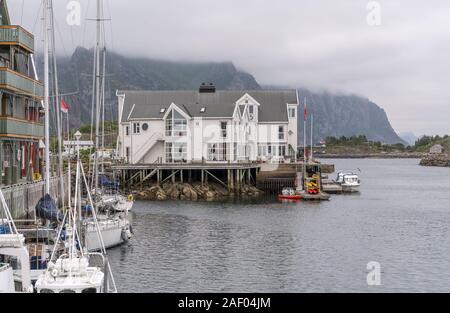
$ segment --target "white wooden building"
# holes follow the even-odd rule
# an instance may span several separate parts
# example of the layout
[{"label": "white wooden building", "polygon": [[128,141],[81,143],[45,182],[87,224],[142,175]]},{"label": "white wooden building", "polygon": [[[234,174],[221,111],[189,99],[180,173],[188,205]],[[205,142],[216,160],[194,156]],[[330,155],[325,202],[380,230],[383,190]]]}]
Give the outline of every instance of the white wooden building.
[{"label": "white wooden building", "polygon": [[119,133],[117,146],[119,155],[129,164],[175,163],[179,162],[190,163],[205,162],[218,163],[222,162],[231,163],[255,161],[287,162],[295,160],[297,148],[297,136],[298,96],[296,90],[218,91],[214,86],[203,84],[198,90],[190,91],[118,91]]}]

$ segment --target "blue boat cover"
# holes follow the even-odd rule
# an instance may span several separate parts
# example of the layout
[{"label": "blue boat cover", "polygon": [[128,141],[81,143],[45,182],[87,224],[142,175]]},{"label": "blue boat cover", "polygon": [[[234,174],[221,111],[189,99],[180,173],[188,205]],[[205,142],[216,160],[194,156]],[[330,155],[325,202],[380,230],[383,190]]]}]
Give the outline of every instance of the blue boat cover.
[{"label": "blue boat cover", "polygon": [[64,218],[64,214],[60,211],[59,211],[55,202],[49,194],[46,194],[44,197],[39,200],[35,208],[37,217],[45,219],[52,221],[58,221],[62,222]]},{"label": "blue boat cover", "polygon": [[119,182],[115,182],[110,180],[106,175],[99,175],[99,182],[102,187],[114,189],[118,189],[120,186]]}]

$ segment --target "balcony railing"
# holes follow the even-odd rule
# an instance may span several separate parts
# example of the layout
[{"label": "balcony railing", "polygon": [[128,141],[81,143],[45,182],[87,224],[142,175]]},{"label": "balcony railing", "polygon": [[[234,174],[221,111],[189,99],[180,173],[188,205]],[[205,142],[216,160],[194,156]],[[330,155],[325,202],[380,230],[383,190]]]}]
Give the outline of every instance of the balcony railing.
[{"label": "balcony railing", "polygon": [[35,138],[40,137],[44,137],[44,128],[43,124],[39,123],[34,123],[27,120],[23,120],[9,117],[0,117],[0,135],[5,136],[3,135],[8,135],[12,137],[16,136],[23,137],[31,137]]},{"label": "balcony railing", "polygon": [[14,92],[27,95],[38,99],[43,97],[43,85],[38,81],[13,71],[7,68],[0,68],[0,88],[8,89]]},{"label": "balcony railing", "polygon": [[0,26],[0,44],[11,44],[18,45],[22,47],[32,53],[34,50],[34,36],[23,28],[19,26]]}]

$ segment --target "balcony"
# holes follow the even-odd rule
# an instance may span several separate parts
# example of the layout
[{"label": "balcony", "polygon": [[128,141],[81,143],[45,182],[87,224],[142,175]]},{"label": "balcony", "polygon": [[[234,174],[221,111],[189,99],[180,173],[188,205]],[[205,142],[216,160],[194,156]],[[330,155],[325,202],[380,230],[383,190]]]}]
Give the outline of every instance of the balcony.
[{"label": "balcony", "polygon": [[25,138],[31,138],[44,137],[44,125],[40,123],[34,123],[27,120],[23,120],[9,117],[0,117],[0,136],[16,137]]},{"label": "balcony", "polygon": [[0,88],[6,89],[12,91],[16,93],[23,94],[34,98],[41,99],[43,98],[43,85],[38,81],[3,67],[4,68],[0,68]]},{"label": "balcony", "polygon": [[0,44],[7,45],[17,45],[23,48],[33,54],[34,48],[34,36],[23,28],[19,26],[0,26]]}]

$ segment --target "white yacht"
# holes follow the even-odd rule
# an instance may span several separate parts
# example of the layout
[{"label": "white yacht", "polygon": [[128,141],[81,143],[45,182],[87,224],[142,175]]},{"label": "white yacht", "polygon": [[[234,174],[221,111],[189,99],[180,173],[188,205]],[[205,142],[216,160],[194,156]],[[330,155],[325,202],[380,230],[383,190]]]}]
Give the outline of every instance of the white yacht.
[{"label": "white yacht", "polygon": [[[111,217],[103,214],[98,214],[97,219],[105,248],[111,248],[124,243],[131,239],[131,225],[127,218],[121,215],[117,214]],[[97,251],[101,249],[102,245],[97,234],[97,226],[95,221],[92,218],[83,220],[83,224],[85,228],[85,235],[86,245],[89,251]]]},{"label": "white yacht", "polygon": [[335,181],[337,184],[341,185],[343,193],[344,192],[359,192],[360,182],[358,175],[352,172],[339,172]]},{"label": "white yacht", "polygon": [[74,255],[65,254],[61,256],[54,262],[49,262],[47,271],[37,280],[35,287],[37,293],[101,293],[105,292],[105,275],[100,267],[94,266],[89,266],[90,255],[83,256],[78,253]]}]

